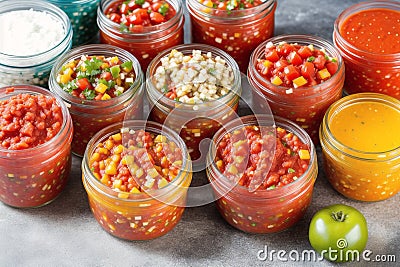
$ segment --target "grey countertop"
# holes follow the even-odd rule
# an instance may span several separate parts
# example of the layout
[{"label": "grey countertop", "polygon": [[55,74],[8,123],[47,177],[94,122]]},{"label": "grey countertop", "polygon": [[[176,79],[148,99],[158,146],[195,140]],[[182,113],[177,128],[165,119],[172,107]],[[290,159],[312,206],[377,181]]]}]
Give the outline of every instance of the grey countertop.
[{"label": "grey countertop", "polygon": [[[316,183],[312,202],[304,217],[293,227],[281,233],[260,235],[248,234],[235,229],[226,223],[219,214],[214,203],[199,207],[187,208],[180,223],[170,232],[159,238],[150,241],[130,242],[116,238],[105,232],[93,217],[88,205],[87,196],[81,182],[80,158],[74,157],[70,180],[64,192],[54,201],[48,205],[37,209],[15,209],[0,203],[0,266],[296,266],[335,266],[327,261],[282,261],[277,259],[262,261],[256,256],[260,250],[283,250],[288,253],[293,250],[299,252],[311,249],[308,240],[308,225],[314,213],[324,206],[336,203],[342,203],[354,206],[364,214],[367,220],[369,229],[369,239],[366,249],[372,251],[371,259],[380,255],[395,255],[399,267],[400,257],[400,222],[399,194],[387,200],[374,203],[363,203],[349,200],[334,191],[327,181],[319,159],[319,174]],[[276,35],[287,33],[305,33],[321,36],[331,41],[334,20],[341,11],[357,1],[345,0],[336,1],[322,0],[299,1],[295,0],[279,0],[276,12]],[[362,260],[344,266],[396,266],[396,263],[381,263]],[[205,173],[196,173],[195,179],[205,181]]]}]

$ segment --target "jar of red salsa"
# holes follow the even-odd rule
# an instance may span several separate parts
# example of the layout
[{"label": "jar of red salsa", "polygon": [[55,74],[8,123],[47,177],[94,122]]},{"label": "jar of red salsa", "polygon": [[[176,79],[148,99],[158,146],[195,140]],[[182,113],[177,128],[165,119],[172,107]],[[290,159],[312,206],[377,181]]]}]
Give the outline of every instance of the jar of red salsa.
[{"label": "jar of red salsa", "polygon": [[67,183],[71,166],[71,145],[73,128],[71,118],[67,108],[60,98],[44,88],[31,85],[16,85],[12,87],[0,87],[0,200],[7,205],[21,208],[42,206],[51,202],[61,193]]},{"label": "jar of red salsa", "polygon": [[318,170],[315,148],[309,136],[302,128],[286,119],[275,116],[275,127],[271,122],[271,115],[250,115],[232,121],[215,134],[207,159],[207,174],[215,195],[217,208],[224,219],[235,228],[249,233],[270,233],[284,230],[295,224],[304,214],[312,199],[312,194]]},{"label": "jar of red salsa", "polygon": [[286,118],[298,124],[308,133],[315,144],[319,143],[318,133],[319,127],[325,112],[330,105],[342,96],[344,77],[344,65],[340,54],[334,46],[324,39],[316,36],[302,35],[280,35],[267,40],[258,46],[256,50],[252,53],[248,70],[248,78],[253,92],[253,104],[256,110],[261,110],[267,101],[273,114]]},{"label": "jar of red salsa", "polygon": [[333,35],[333,42],[340,52],[346,65],[346,76],[344,89],[346,93],[350,94],[362,92],[369,92],[382,93],[400,99],[400,20],[400,3],[397,1],[369,1],[356,4],[343,11],[335,21]]},{"label": "jar of red salsa", "polygon": [[320,129],[320,135],[324,168],[328,180],[336,191],[349,198],[361,201],[378,201],[387,199],[396,195],[400,190],[400,100],[384,94],[363,92],[349,95],[342,98],[330,106],[323,119]]},{"label": "jar of red salsa", "polygon": [[175,227],[180,220],[185,208],[187,190],[192,180],[191,163],[184,142],[177,134],[168,128],[157,123],[133,120],[114,124],[107,127],[95,135],[88,144],[82,163],[83,183],[87,193],[90,206],[94,216],[104,230],[117,237],[129,240],[143,240],[152,239],[164,235]]},{"label": "jar of red salsa", "polygon": [[184,44],[164,51],[154,58],[147,70],[146,77],[146,90],[150,106],[149,118],[154,121],[165,124],[180,134],[187,146],[194,166],[201,166],[205,161],[205,154],[200,144],[204,140],[212,137],[215,132],[223,125],[237,116],[236,112],[238,107],[241,94],[241,77],[237,64],[231,56],[218,48],[201,44]]},{"label": "jar of red salsa", "polygon": [[[153,1],[131,0],[133,1],[111,0],[102,0],[99,7],[97,21],[100,31],[100,42],[117,46],[122,48],[132,53],[139,61],[143,70],[145,70],[150,62],[157,54],[166,49],[184,42],[184,37],[183,28],[184,24],[183,5],[181,0]],[[159,15],[153,20],[151,15],[156,13],[165,15]],[[142,14],[143,10],[147,11]]]},{"label": "jar of red salsa", "polygon": [[273,36],[274,28],[275,11],[277,3],[275,0],[260,1],[260,0],[251,1],[247,0],[241,1],[187,0],[186,2],[190,17],[192,42],[208,44],[219,48],[230,54],[237,62],[241,71],[245,73],[247,69],[251,52],[263,41]]},{"label": "jar of red salsa", "polygon": [[92,44],[74,48],[64,56],[58,59],[51,72],[50,90],[60,96],[68,106],[74,125],[74,135],[72,147],[72,153],[82,157],[87,144],[91,137],[100,130],[105,127],[116,122],[120,122],[125,119],[140,119],[143,114],[143,87],[142,89],[143,75],[139,63],[135,57],[130,53],[120,48],[114,46],[103,44]]}]

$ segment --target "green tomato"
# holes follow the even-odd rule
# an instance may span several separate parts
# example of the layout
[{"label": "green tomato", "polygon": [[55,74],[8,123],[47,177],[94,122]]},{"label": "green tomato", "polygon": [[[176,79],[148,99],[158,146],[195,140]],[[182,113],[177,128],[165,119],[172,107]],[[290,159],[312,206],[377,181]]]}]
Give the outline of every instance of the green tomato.
[{"label": "green tomato", "polygon": [[350,206],[342,204],[337,204],[328,206],[318,211],[312,218],[309,228],[309,240],[312,247],[319,253],[328,260],[337,262],[352,261],[360,258],[368,240],[368,231],[366,219],[360,211]]}]

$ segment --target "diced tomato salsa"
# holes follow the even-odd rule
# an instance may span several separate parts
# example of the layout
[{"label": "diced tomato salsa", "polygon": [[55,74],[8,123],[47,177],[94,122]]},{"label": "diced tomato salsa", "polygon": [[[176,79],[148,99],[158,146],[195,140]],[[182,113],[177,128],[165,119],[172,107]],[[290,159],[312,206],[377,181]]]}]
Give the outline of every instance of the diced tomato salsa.
[{"label": "diced tomato salsa", "polygon": [[[295,134],[287,132],[285,129],[278,127],[275,134],[269,129],[267,135],[264,131],[260,131],[260,126],[246,126],[244,131],[237,130],[224,136],[218,145],[216,164],[225,177],[242,186],[250,187],[259,185],[258,190],[266,189],[268,190],[284,186],[294,181],[302,175],[307,170],[310,160],[310,154],[308,146],[301,141]],[[268,144],[273,144],[275,137],[275,152],[266,159],[265,157],[268,148],[272,149]],[[238,178],[238,170],[243,169],[243,164],[246,166],[242,175]],[[239,138],[243,135],[246,139]],[[272,167],[268,172],[268,166]]]},{"label": "diced tomato salsa", "polygon": [[248,9],[259,5],[263,3],[264,3],[264,1],[258,0],[200,0],[199,2],[208,7],[226,11],[239,10]]},{"label": "diced tomato salsa", "polygon": [[[311,148],[295,134],[280,127],[248,126],[225,134],[217,145],[217,152],[215,160],[215,165],[220,171],[208,177],[218,198],[216,205],[224,219],[233,226],[245,232],[262,233],[277,232],[288,228],[301,218],[311,201],[313,185],[317,175],[315,156],[312,160]],[[230,184],[234,187],[226,194],[221,184]]]},{"label": "diced tomato salsa", "polygon": [[259,73],[276,86],[282,86],[290,88],[295,88],[315,85],[320,84],[328,79],[337,72],[338,68],[337,59],[330,57],[325,51],[315,48],[311,45],[302,45],[286,43],[282,43],[275,45],[270,42],[266,45],[264,57],[259,59],[256,67]]},{"label": "diced tomato salsa", "polygon": [[[176,143],[170,140],[164,135],[156,134],[142,130],[128,130],[124,127],[120,133],[113,134],[97,145],[89,159],[89,167],[94,176],[102,183],[116,192],[116,196],[121,200],[114,204],[107,204],[109,200],[103,196],[88,189],[89,202],[95,217],[105,230],[118,237],[130,240],[142,240],[155,238],[168,232],[178,223],[184,210],[184,205],[171,204],[162,202],[155,198],[150,198],[149,192],[156,192],[169,184],[179,175],[182,168],[183,153]],[[180,202],[185,200],[186,193],[182,196],[174,196]],[[179,187],[184,191],[184,187]]]},{"label": "diced tomato salsa", "polygon": [[[71,159],[70,155],[72,136],[72,123],[70,117],[64,118],[61,107],[55,98],[44,94],[27,93],[24,88],[25,93],[17,93],[0,102],[0,200],[13,207],[37,207],[48,203],[57,197],[66,185],[71,165]],[[5,95],[15,91],[11,88],[6,90]]]},{"label": "diced tomato salsa", "polygon": [[131,87],[131,85],[135,82],[136,76],[132,61],[122,62],[117,56],[111,57],[84,55],[81,58],[72,60],[63,65],[57,76],[57,82],[62,88],[66,92],[72,95],[83,99],[92,100],[106,100],[117,97],[122,94]]},{"label": "diced tomato salsa", "polygon": [[105,15],[111,20],[116,23],[120,24],[122,32],[140,32],[144,29],[142,27],[158,25],[163,23],[171,19],[176,13],[175,8],[166,1],[150,0],[151,1],[139,0],[133,0],[129,1],[115,1],[109,6],[105,12]]},{"label": "diced tomato salsa", "polygon": [[12,96],[6,100],[0,101],[0,147],[5,149],[16,150],[26,149],[38,146],[52,139],[60,130],[63,118],[60,106],[57,103],[55,98],[48,97],[44,95],[19,94]]}]

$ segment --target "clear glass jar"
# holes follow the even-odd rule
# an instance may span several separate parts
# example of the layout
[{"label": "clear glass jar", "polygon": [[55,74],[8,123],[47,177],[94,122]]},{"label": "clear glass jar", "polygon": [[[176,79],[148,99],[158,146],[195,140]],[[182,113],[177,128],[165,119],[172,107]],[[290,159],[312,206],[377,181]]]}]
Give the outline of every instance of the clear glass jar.
[{"label": "clear glass jar", "polygon": [[[171,128],[180,134],[187,146],[195,167],[200,166],[204,163],[206,153],[202,154],[202,150],[200,145],[201,141],[208,138],[212,138],[213,134],[223,125],[237,116],[236,112],[238,107],[242,89],[241,84],[241,76],[237,64],[231,56],[218,48],[202,44],[186,44],[173,47],[171,50],[165,50],[157,55],[150,64],[146,73],[146,91],[150,108],[150,112],[149,116],[150,120],[164,124]],[[155,87],[156,81],[154,77],[157,67],[161,65],[161,59],[169,55],[172,49],[174,49],[188,56],[192,55],[192,50],[199,50],[205,54],[211,51],[212,57],[221,57],[232,70],[234,77],[231,88],[228,93],[215,100],[206,101],[197,104],[181,103],[169,98]]]},{"label": "clear glass jar", "polygon": [[[394,53],[379,53],[371,52],[350,43],[342,34],[342,27],[346,24],[349,17],[360,12],[368,11],[376,9],[390,10],[396,12],[400,12],[400,3],[395,1],[369,1],[356,4],[348,8],[341,13],[335,21],[333,35],[333,41],[343,58],[346,68],[346,76],[344,88],[345,92],[349,94],[364,92],[369,92],[382,93],[400,99],[400,52]],[[377,35],[375,29],[368,25],[366,25],[358,31],[364,31],[371,34],[372,36]],[[381,40],[376,40],[376,44],[383,42],[385,37],[383,35]],[[360,46],[365,45],[366,41],[360,41]],[[387,19],[392,21],[392,18]]]},{"label": "clear glass jar", "polygon": [[[344,80],[344,64],[340,54],[336,48],[327,41],[322,38],[316,36],[302,35],[280,35],[267,40],[258,46],[251,56],[248,71],[248,79],[252,88],[253,100],[253,104],[256,110],[262,110],[266,100],[273,114],[279,116],[286,118],[300,125],[308,133],[315,144],[319,143],[318,133],[320,124],[325,112],[332,103],[342,97]],[[258,59],[263,58],[265,50],[265,46],[269,41],[275,45],[281,42],[285,42],[290,44],[295,43],[302,45],[312,45],[317,49],[325,49],[327,54],[337,59],[338,65],[338,70],[332,77],[318,85],[312,86],[306,86],[293,89],[291,94],[286,93],[289,87],[278,86],[266,79],[257,71],[256,67]]]},{"label": "clear glass jar", "polygon": [[179,44],[183,44],[184,40],[184,24],[183,5],[181,0],[170,0],[166,1],[176,10],[175,16],[166,22],[155,26],[143,27],[143,32],[139,32],[135,33],[131,32],[121,32],[121,26],[106,17],[105,12],[111,4],[117,1],[115,0],[102,0],[99,7],[98,12],[97,23],[100,29],[100,42],[117,46],[122,48],[132,53],[139,61],[143,70],[145,71],[151,60],[159,53],[169,48]]},{"label": "clear glass jar", "polygon": [[22,0],[20,1],[2,1],[0,8],[0,14],[6,13],[14,11],[27,10],[31,9],[37,11],[48,13],[61,22],[64,28],[65,34],[62,40],[56,45],[41,53],[26,56],[5,54],[0,52],[0,86],[8,86],[18,84],[30,84],[37,85],[48,88],[48,81],[51,69],[57,59],[68,51],[71,47],[73,33],[70,20],[64,11],[50,3],[44,1],[34,0]]},{"label": "clear glass jar", "polygon": [[215,160],[216,150],[216,146],[222,139],[225,134],[250,125],[264,126],[271,127],[271,116],[267,115],[256,115],[242,117],[226,125],[215,134],[207,159],[207,175],[213,189],[216,199],[216,204],[220,213],[225,220],[234,227],[245,232],[256,233],[271,233],[281,231],[289,228],[302,218],[311,202],[314,185],[318,173],[317,158],[315,148],[309,136],[301,127],[286,119],[279,117],[274,117],[275,125],[284,129],[298,136],[300,140],[308,146],[310,151],[310,162],[308,167],[304,174],[294,181],[282,187],[278,187],[270,190],[250,190],[246,187],[238,184],[234,184],[220,172]]},{"label": "clear glass jar", "polygon": [[[187,191],[192,179],[191,165],[185,144],[177,134],[168,128],[157,123],[144,121],[133,120],[114,124],[107,127],[96,134],[90,141],[88,145],[82,162],[83,184],[87,193],[90,206],[94,216],[104,230],[117,237],[129,240],[143,240],[152,239],[164,235],[175,227],[180,220],[185,208]],[[166,186],[160,189],[138,193],[129,193],[129,197],[123,198],[119,197],[119,192],[114,190],[100,182],[92,173],[89,166],[89,160],[99,142],[105,141],[108,137],[121,131],[122,127],[132,130],[139,130],[143,129],[147,132],[164,135],[169,140],[175,143],[182,152],[182,166],[176,178]]]},{"label": "clear glass jar", "polygon": [[268,0],[257,6],[251,8],[238,10],[220,10],[215,8],[211,8],[204,5],[200,1],[194,0],[187,0],[186,4],[190,15],[192,43],[202,43],[217,47],[230,54],[238,63],[241,72],[246,73],[251,53],[261,42],[273,36],[274,31],[275,10],[278,2],[274,0]]},{"label": "clear glass jar", "polygon": [[[321,144],[323,155],[324,169],[327,177],[332,186],[340,193],[349,198],[362,201],[374,201],[383,200],[393,196],[400,190],[400,101],[387,95],[374,93],[357,93],[345,97],[334,103],[327,111],[321,124],[320,133]],[[341,130],[345,132],[340,132],[334,129],[341,122]],[[371,128],[364,128],[371,124]],[[342,135],[347,131],[348,135]]]},{"label": "clear glass jar", "polygon": [[70,19],[72,26],[73,31],[73,35],[72,46],[77,46],[85,44],[92,42],[97,38],[98,32],[98,28],[96,22],[97,15],[97,11],[100,0],[49,0],[49,1],[62,9],[67,14]]},{"label": "clear glass jar", "polygon": [[4,203],[11,206],[21,208],[42,206],[48,204],[58,196],[67,184],[71,167],[71,147],[73,127],[70,115],[67,108],[61,99],[49,91],[41,87],[30,85],[15,85],[12,92],[6,87],[0,88],[0,102],[10,98],[11,96],[21,94],[40,95],[55,98],[57,103],[61,107],[62,117],[62,126],[58,133],[50,140],[38,146],[19,150],[11,150],[0,147],[0,200]]},{"label": "clear glass jar", "polygon": [[[49,84],[50,90],[61,97],[67,105],[73,121],[74,127],[74,135],[72,147],[72,152],[78,156],[83,156],[87,144],[91,137],[100,130],[105,127],[116,122],[120,122],[126,119],[141,119],[143,115],[143,74],[138,61],[132,54],[120,48],[114,46],[103,44],[91,44],[78,47],[71,50],[66,54],[58,59],[51,72]],[[63,66],[72,60],[81,58],[82,55],[102,55],[106,57],[110,57],[117,56],[122,62],[132,61],[136,77],[134,82],[131,87],[122,94],[120,96],[106,100],[84,100],[65,92],[57,82],[57,76],[60,72]]]}]

